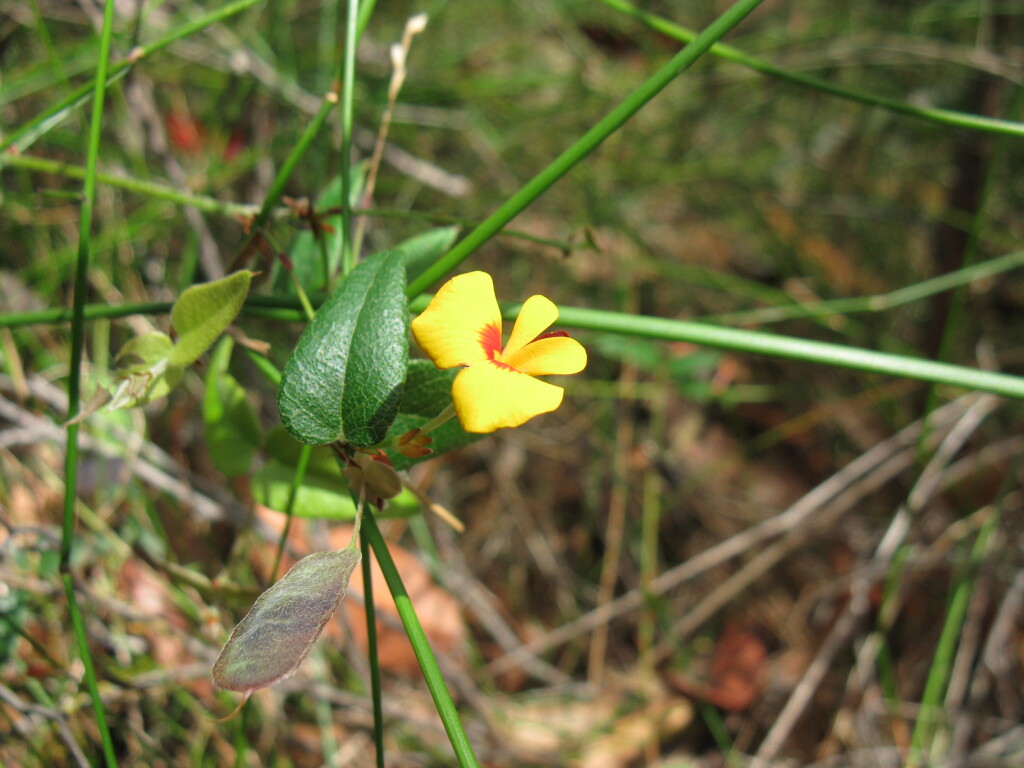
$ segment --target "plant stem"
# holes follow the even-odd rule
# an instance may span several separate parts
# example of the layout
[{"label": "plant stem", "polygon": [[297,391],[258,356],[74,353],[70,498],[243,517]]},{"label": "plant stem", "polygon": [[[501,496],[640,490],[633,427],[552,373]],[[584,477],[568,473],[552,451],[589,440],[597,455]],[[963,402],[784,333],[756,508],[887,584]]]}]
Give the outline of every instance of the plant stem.
[{"label": "plant stem", "polygon": [[343,274],[347,274],[354,268],[357,257],[353,249],[352,212],[351,198],[352,190],[351,164],[352,154],[352,137],[354,118],[354,86],[355,54],[359,39],[358,25],[359,11],[359,0],[348,0],[348,10],[346,20],[345,45],[343,61],[341,91],[342,97],[341,112],[342,134],[341,160],[342,220],[342,235],[338,241],[341,252],[341,261]]},{"label": "plant stem", "polygon": [[271,583],[276,581],[285,546],[292,524],[294,516],[294,508],[298,493],[304,480],[312,453],[312,445],[302,444],[285,508],[286,522],[280,536],[271,573]]},{"label": "plant stem", "polygon": [[[561,322],[563,326],[604,331],[667,341],[682,341],[719,348],[830,365],[834,366],[980,390],[1017,398],[1024,398],[1024,377],[847,346],[755,331],[726,328],[695,322],[617,313],[608,311],[578,308],[561,308]],[[507,307],[508,316],[515,317],[519,309],[518,305]]]},{"label": "plant stem", "polygon": [[[798,360],[990,392],[1024,400],[1024,377],[975,369],[967,366],[937,362],[832,343],[809,340],[757,331],[718,327],[711,324],[582,308],[561,307],[560,323],[562,327],[601,331],[664,341],[681,341],[722,349]],[[242,311],[246,315],[272,317],[281,321],[300,322],[305,319],[295,297],[249,297]],[[86,308],[85,318],[120,317],[136,314],[166,312],[171,308],[169,302],[112,307],[96,305]],[[68,319],[68,310],[55,309],[0,316],[0,327],[15,327],[44,323],[53,323]],[[521,304],[502,305],[503,317],[512,321],[517,317]],[[411,302],[412,311],[423,311],[431,297],[426,294]]]},{"label": "plant stem", "polygon": [[254,218],[250,226],[250,234],[238,252],[244,255],[256,238],[260,236],[260,230],[269,218],[294,170],[311,145],[324,124],[330,112],[338,102],[338,95],[332,91],[326,94],[317,113],[310,122],[278,172],[259,211]]},{"label": "plant stem", "polygon": [[90,237],[95,199],[96,177],[103,113],[104,87],[111,47],[115,0],[106,0],[99,49],[93,106],[87,143],[85,174],[79,228],[79,236],[71,326],[72,341],[69,361],[68,402],[68,421],[65,464],[65,480],[59,565],[75,636],[84,667],[86,681],[103,747],[104,760],[109,768],[113,768],[117,763],[89,647],[87,636],[74,588],[70,563],[76,519],[79,424],[73,419],[79,412],[85,327],[85,310],[90,253]]},{"label": "plant stem", "polygon": [[373,550],[395,602],[401,620],[405,628],[442,722],[456,755],[460,768],[480,768],[434,655],[408,595],[371,511],[367,509],[364,514],[364,534]]},{"label": "plant stem", "polygon": [[368,539],[365,534],[359,538],[362,557],[361,564],[364,588],[364,605],[366,618],[368,657],[370,671],[371,695],[375,728],[374,735],[376,750],[376,768],[384,768],[383,718],[381,680],[378,652],[377,631],[372,579],[372,571]]}]

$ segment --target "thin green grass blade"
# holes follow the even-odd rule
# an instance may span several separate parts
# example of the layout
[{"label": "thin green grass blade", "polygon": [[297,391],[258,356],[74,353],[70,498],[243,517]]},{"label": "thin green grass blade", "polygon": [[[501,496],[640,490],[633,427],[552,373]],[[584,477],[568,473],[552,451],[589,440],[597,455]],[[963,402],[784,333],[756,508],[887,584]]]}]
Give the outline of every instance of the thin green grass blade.
[{"label": "thin green grass blade", "polygon": [[1019,268],[1024,267],[1024,250],[991,259],[882,294],[844,298],[805,304],[795,304],[705,316],[701,318],[702,322],[734,325],[756,323],[769,323],[795,319],[887,311],[902,306],[954,289]]},{"label": "thin green grass blade", "polygon": [[294,517],[294,509],[299,490],[304,481],[312,453],[312,446],[302,445],[296,466],[285,509],[286,521],[279,538],[278,545],[271,573],[271,581],[276,582],[284,550]]},{"label": "thin green grass blade", "polygon": [[353,251],[351,191],[352,183],[351,173],[352,137],[354,118],[354,89],[355,55],[359,40],[358,24],[359,12],[359,0],[348,0],[346,21],[345,46],[341,72],[342,92],[341,114],[342,130],[341,163],[342,200],[341,198],[343,236],[338,240],[343,274],[348,274],[355,266],[357,256]]},{"label": "thin green grass blade", "polygon": [[[260,206],[223,201],[207,196],[188,193],[160,183],[107,173],[97,172],[94,176],[97,183],[121,189],[145,196],[195,208],[204,213],[209,213],[232,217],[237,216],[250,216],[259,212]],[[85,167],[64,163],[33,155],[21,155],[0,152],[0,168],[19,168],[46,174],[60,175],[67,178],[81,180],[85,178]]]},{"label": "thin green grass blade", "polygon": [[369,542],[365,534],[360,537],[362,560],[362,570],[364,589],[364,604],[367,632],[367,642],[371,689],[371,694],[374,722],[374,739],[376,751],[376,768],[384,768],[385,763],[384,758],[382,694],[375,611],[372,580],[372,572]]},{"label": "thin green grass blade", "polygon": [[461,263],[603,142],[642,108],[681,73],[701,57],[717,41],[737,25],[764,0],[739,0],[707,27],[704,31],[542,171],[512,196],[489,217],[407,287],[407,296],[417,296]]},{"label": "thin green grass blade", "polygon": [[[724,349],[822,364],[990,392],[1016,398],[1024,398],[1024,377],[980,370],[968,367],[830,343],[680,320],[626,314],[600,310],[566,307],[560,309],[560,325],[668,341],[682,341]],[[508,307],[508,316],[516,317],[520,305]]]},{"label": "thin green grass blade", "polygon": [[[797,85],[870,106],[875,106],[912,117],[945,125],[1024,138],[1024,123],[938,108],[919,107],[897,100],[841,86],[819,78],[790,71],[747,53],[727,44],[717,43],[710,50],[711,54],[718,57]],[[687,43],[698,38],[697,33],[671,21],[638,8],[625,0],[598,0],[604,4],[642,22],[652,29],[680,41]]]},{"label": "thin green grass blade", "polygon": [[[114,0],[106,0],[99,49],[95,91],[86,151],[86,172],[83,188],[71,328],[72,340],[69,365],[68,400],[68,419],[72,420],[79,412],[85,327],[84,309],[86,302],[90,253],[90,235],[92,227],[96,185],[96,176],[103,114],[104,90],[113,34]],[[70,569],[70,557],[74,539],[76,515],[79,423],[71,423],[67,430],[65,466],[65,484],[60,552],[60,570],[76,640],[85,671],[85,678],[102,744],[104,760],[109,768],[116,766],[117,762],[80,609],[78,605]]]},{"label": "thin green grass blade", "polygon": [[[996,147],[988,161],[977,202],[960,262],[961,271],[970,270],[977,258],[983,229],[989,220],[988,212],[997,173],[1002,170],[1002,165],[1010,159],[1011,153],[1007,137],[1003,136],[997,143]],[[943,320],[942,334],[935,358],[940,361],[947,361],[958,331],[962,326],[962,318],[964,310],[964,290],[955,290],[950,298],[947,311]],[[1018,87],[1010,108],[1010,115],[1017,116],[1024,105],[1024,88]],[[928,394],[925,407],[925,417],[937,406],[937,394],[933,385]],[[926,435],[922,433],[921,440],[923,445]]]},{"label": "thin green grass blade", "polygon": [[273,181],[261,207],[250,225],[250,235],[240,250],[244,253],[258,235],[261,228],[267,221],[282,195],[286,185],[295,169],[312,144],[338,100],[337,95],[333,92],[329,92],[324,97],[319,109],[282,165]]},{"label": "thin green grass blade", "polygon": [[[560,307],[560,327],[609,332],[664,341],[683,341],[727,350],[779,357],[984,391],[1024,400],[1024,377],[980,370],[966,366],[932,361],[825,342],[807,340],[757,331],[721,327],[702,322],[687,321],[582,308]],[[241,312],[246,315],[271,318],[284,322],[302,322],[306,316],[294,297],[255,296],[248,299]],[[91,305],[84,309],[86,319],[124,317],[135,314],[160,314],[169,311],[171,305],[165,302],[115,306]],[[69,319],[70,314],[66,308],[0,315],[0,327],[18,327],[37,324],[51,324]],[[502,308],[503,318],[513,320],[517,317],[521,304],[505,304]],[[422,311],[429,302],[431,295],[422,295],[410,303],[413,312]],[[977,269],[976,279],[990,261],[969,269]],[[1016,260],[1018,254],[1011,254],[1004,258]]]},{"label": "thin green grass blade", "polygon": [[457,711],[425,634],[416,614],[411,600],[404,586],[371,511],[367,508],[364,512],[363,523],[364,534],[373,550],[395,602],[400,618],[407,633],[440,717],[456,755],[460,768],[479,768],[479,764],[458,715]]},{"label": "thin green grass blade", "polygon": [[938,762],[938,755],[929,755],[934,739],[939,710],[951,676],[955,653],[981,563],[988,551],[988,545],[999,525],[1000,515],[992,514],[983,524],[970,551],[965,566],[961,568],[954,586],[942,630],[922,696],[920,712],[911,739],[910,751],[906,764],[907,768]]}]

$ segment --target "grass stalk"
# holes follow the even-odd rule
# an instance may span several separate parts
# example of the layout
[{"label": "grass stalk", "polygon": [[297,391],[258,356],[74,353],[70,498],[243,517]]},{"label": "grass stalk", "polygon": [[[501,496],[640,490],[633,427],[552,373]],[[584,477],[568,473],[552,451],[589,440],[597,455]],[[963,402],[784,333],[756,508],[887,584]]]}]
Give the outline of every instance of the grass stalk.
[{"label": "grass stalk", "polygon": [[940,706],[948,685],[956,650],[980,566],[988,551],[989,542],[999,526],[1000,516],[993,513],[983,524],[972,546],[966,562],[960,571],[954,585],[942,630],[922,696],[920,712],[911,739],[911,744],[906,766],[911,768],[936,761],[937,756],[927,754],[931,749],[934,739]]},{"label": "grass stalk", "polygon": [[455,706],[420,622],[371,511],[367,509],[364,513],[363,526],[364,534],[377,559],[394,600],[401,620],[409,638],[437,710],[461,768],[479,768],[479,764],[460,720]]},{"label": "grass stalk", "polygon": [[948,290],[953,290],[977,281],[995,276],[1024,266],[1024,249],[991,259],[947,273],[883,294],[845,298],[818,302],[811,304],[797,304],[706,316],[701,318],[702,322],[734,324],[766,323],[805,318],[847,315],[859,313],[887,311],[928,298]]},{"label": "grass stalk", "polygon": [[[123,176],[100,172],[95,172],[94,177],[97,183],[157,199],[185,206],[191,206],[204,213],[221,215],[230,217],[241,216],[251,216],[260,212],[260,207],[248,204],[227,202],[211,197],[184,192],[164,184]],[[86,173],[85,167],[48,159],[32,155],[20,155],[5,153],[0,155],[0,168],[17,168],[47,174],[59,175],[69,179],[84,180]]]},{"label": "grass stalk", "polygon": [[322,128],[330,112],[338,102],[338,95],[331,90],[325,95],[317,113],[307,126],[275,177],[260,209],[250,225],[250,233],[240,250],[240,254],[246,254],[256,238],[260,236],[260,230],[267,221],[282,195],[286,185],[295,169],[310,147]]},{"label": "grass stalk", "polygon": [[[808,88],[847,100],[882,108],[893,112],[944,125],[1024,138],[1024,123],[970,114],[946,109],[915,106],[899,100],[841,86],[819,78],[790,71],[723,43],[717,43],[708,51],[713,55],[793,84]],[[669,20],[638,8],[626,0],[598,0],[602,3],[640,21],[655,31],[688,44],[699,37],[697,33]]]},{"label": "grass stalk", "polygon": [[345,44],[341,75],[341,92],[342,96],[341,111],[342,135],[341,157],[342,223],[342,235],[338,240],[343,274],[348,274],[355,266],[357,256],[353,249],[352,208],[351,202],[352,188],[352,139],[354,119],[354,87],[355,55],[359,39],[358,29],[359,7],[359,0],[348,0],[346,21]]},{"label": "grass stalk", "polygon": [[737,25],[764,0],[738,0],[675,56],[544,169],[513,195],[490,216],[423,273],[409,284],[406,295],[413,297],[417,296],[460,264],[576,165],[623,125],[680,74],[700,58],[717,41]]},{"label": "grass stalk", "polygon": [[307,470],[312,453],[312,446],[303,443],[300,450],[285,509],[286,521],[279,538],[277,549],[271,571],[271,583],[276,582],[287,539],[290,532],[294,517],[294,507]]},{"label": "grass stalk", "polygon": [[86,150],[86,168],[80,214],[78,246],[71,325],[71,345],[69,365],[67,430],[62,525],[59,566],[74,632],[85,673],[85,678],[102,744],[104,760],[108,768],[113,768],[117,763],[81,611],[77,601],[70,564],[71,551],[74,541],[76,516],[79,424],[73,420],[79,411],[85,331],[85,311],[90,253],[90,238],[95,200],[96,178],[104,103],[104,90],[113,34],[114,0],[106,0],[100,39],[94,97]]},{"label": "grass stalk", "polygon": [[[843,345],[747,330],[727,328],[696,322],[618,313],[609,311],[566,307],[560,310],[560,326],[617,333],[632,336],[668,341],[683,341],[717,348],[828,365],[990,392],[1016,398],[1024,398],[1024,377]],[[515,317],[521,305],[507,307],[508,317]]]},{"label": "grass stalk", "polygon": [[[727,350],[791,359],[988,392],[1024,400],[1024,377],[838,344],[754,331],[721,327],[704,323],[583,308],[561,307],[560,327],[606,332],[664,341],[680,341]],[[294,297],[249,297],[242,311],[247,315],[270,317],[286,322],[300,322],[306,318]],[[11,313],[0,317],[0,327],[14,327],[67,320],[67,310],[43,310],[38,312]],[[170,303],[152,303],[111,307],[90,306],[85,317],[122,317],[147,311],[168,312]],[[502,309],[503,318],[515,320],[522,304],[503,304]],[[431,297],[424,295],[411,302],[412,311],[423,311]]]},{"label": "grass stalk", "polygon": [[364,589],[364,604],[367,632],[367,643],[371,690],[371,695],[374,723],[374,737],[376,752],[376,768],[384,768],[385,763],[384,758],[382,693],[380,667],[378,652],[377,627],[374,602],[369,540],[365,534],[360,537],[360,544],[362,557],[361,561]]}]

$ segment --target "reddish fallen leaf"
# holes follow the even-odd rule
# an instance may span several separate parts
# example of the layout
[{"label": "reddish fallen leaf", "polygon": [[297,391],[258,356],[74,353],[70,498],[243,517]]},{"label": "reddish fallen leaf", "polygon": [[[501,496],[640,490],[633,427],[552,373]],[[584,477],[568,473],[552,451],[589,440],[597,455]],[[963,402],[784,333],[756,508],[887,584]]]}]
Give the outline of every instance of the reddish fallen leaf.
[{"label": "reddish fallen leaf", "polygon": [[755,702],[762,690],[764,682],[764,670],[767,650],[764,644],[756,634],[743,628],[738,622],[728,622],[725,627],[716,645],[710,668],[708,682],[699,681],[682,674],[670,672],[664,674],[665,683],[673,690],[696,699],[702,700],[729,711],[745,711]]}]

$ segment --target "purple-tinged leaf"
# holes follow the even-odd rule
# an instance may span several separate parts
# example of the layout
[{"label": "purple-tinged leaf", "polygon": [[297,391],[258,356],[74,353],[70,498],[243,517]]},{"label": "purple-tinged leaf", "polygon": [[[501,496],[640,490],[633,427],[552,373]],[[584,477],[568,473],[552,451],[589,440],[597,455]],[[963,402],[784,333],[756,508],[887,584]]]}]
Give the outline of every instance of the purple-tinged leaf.
[{"label": "purple-tinged leaf", "polygon": [[343,599],[351,574],[362,557],[356,549],[345,549],[340,551],[314,553],[297,562],[287,574],[259,597],[246,617],[237,625],[213,667],[213,681],[218,687],[247,694],[275,683],[293,674],[308,654],[324,627]]}]

